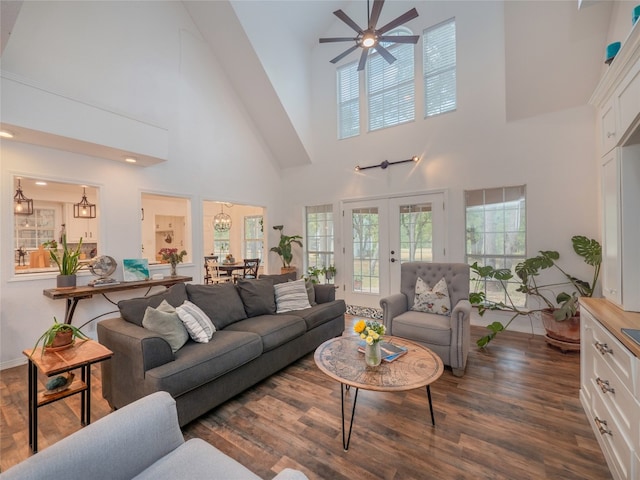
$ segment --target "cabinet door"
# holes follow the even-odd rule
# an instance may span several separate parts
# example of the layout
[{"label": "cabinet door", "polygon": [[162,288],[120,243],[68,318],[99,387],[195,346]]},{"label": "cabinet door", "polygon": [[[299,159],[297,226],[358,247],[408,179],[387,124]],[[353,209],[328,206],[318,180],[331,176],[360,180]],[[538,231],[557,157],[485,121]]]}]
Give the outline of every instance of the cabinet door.
[{"label": "cabinet door", "polygon": [[618,172],[618,148],[603,158],[602,177],[603,223],[603,254],[602,283],[603,293],[605,297],[616,304],[621,305],[621,297],[620,284],[621,280],[620,267],[620,241],[619,228],[620,224]]},{"label": "cabinet door", "polygon": [[629,135],[630,127],[635,126],[636,122],[636,118],[640,115],[640,63],[638,63],[627,76],[623,82],[621,87],[616,91],[618,116],[618,124],[619,138],[624,141]]},{"label": "cabinet door", "polygon": [[600,114],[601,144],[601,154],[603,155],[611,151],[616,146],[617,142],[616,116],[614,108],[614,102],[611,101],[601,109]]}]

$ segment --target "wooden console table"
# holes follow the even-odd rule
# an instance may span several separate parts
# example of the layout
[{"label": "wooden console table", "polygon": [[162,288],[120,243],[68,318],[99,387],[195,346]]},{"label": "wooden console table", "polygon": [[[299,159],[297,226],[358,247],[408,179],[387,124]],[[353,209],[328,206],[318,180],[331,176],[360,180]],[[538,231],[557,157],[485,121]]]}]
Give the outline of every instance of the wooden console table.
[{"label": "wooden console table", "polygon": [[[29,444],[34,454],[38,451],[37,438],[38,408],[78,393],[81,393],[81,408],[80,419],[83,426],[90,424],[91,373],[90,369],[91,365],[108,359],[112,356],[113,352],[96,341],[90,340],[76,340],[76,344],[67,349],[56,351],[43,351],[43,346],[22,351],[29,358],[28,373],[29,425]],[[69,388],[60,392],[47,395],[38,392],[38,371],[49,377],[68,372],[78,368],[82,371],[80,380],[74,380]]]},{"label": "wooden console table", "polygon": [[[157,286],[162,286],[169,287],[178,283],[183,283],[192,281],[192,277],[186,276],[167,276],[162,279],[158,280],[151,279],[138,281],[126,282],[111,285],[93,286],[82,286],[70,288],[55,288],[42,290],[45,296],[54,300],[62,299],[66,299],[65,323],[71,324],[78,300],[92,298],[93,295],[100,294],[104,296],[110,303],[116,305],[116,303],[109,299],[105,294],[116,292],[144,288],[148,288],[147,295],[152,287]],[[101,316],[113,312],[108,312],[99,316]],[[99,317],[94,317],[93,320]]]}]

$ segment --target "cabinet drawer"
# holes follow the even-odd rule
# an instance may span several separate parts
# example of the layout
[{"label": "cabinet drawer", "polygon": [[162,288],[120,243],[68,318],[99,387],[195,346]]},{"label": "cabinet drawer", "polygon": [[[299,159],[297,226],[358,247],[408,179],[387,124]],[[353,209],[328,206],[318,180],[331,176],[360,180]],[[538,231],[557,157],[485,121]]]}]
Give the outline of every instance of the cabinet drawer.
[{"label": "cabinet drawer", "polygon": [[625,480],[633,480],[633,462],[635,462],[634,453],[629,441],[622,432],[616,420],[606,408],[600,396],[596,394],[593,397],[593,415],[590,421],[595,428],[595,434],[604,452],[609,466],[614,478],[619,478]]},{"label": "cabinet drawer", "polygon": [[590,347],[596,350],[597,355],[609,365],[611,369],[625,385],[627,385],[630,391],[634,391],[634,366],[636,359],[619,341],[600,324],[594,320],[586,310],[582,308],[580,316],[593,323],[593,340]]},{"label": "cabinet drawer", "polygon": [[602,148],[601,155],[605,154],[615,147],[618,142],[616,128],[616,117],[613,102],[609,102],[601,111],[601,146]]},{"label": "cabinet drawer", "polygon": [[638,435],[637,414],[639,407],[634,395],[612,370],[608,362],[599,356],[594,356],[593,367],[593,372],[591,380],[594,392],[601,397],[601,401],[612,414],[616,416],[617,422],[625,435],[632,439],[637,438]]}]

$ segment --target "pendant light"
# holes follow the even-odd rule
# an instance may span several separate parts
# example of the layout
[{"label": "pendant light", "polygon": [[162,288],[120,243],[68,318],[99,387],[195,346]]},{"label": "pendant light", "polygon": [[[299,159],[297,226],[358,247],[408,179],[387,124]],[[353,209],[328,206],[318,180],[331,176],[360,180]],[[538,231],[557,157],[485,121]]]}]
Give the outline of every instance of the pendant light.
[{"label": "pendant light", "polygon": [[221,212],[215,215],[214,218],[213,224],[215,231],[222,232],[228,232],[232,225],[232,220],[229,215],[224,213],[223,208],[223,204],[221,204]]},{"label": "pendant light", "polygon": [[16,193],[13,200],[14,206],[14,214],[19,215],[31,215],[34,213],[33,206],[33,200],[25,197],[22,191],[21,186],[20,179],[18,179],[18,185]]},{"label": "pendant light", "polygon": [[87,188],[83,187],[83,195],[81,201],[78,203],[74,204],[74,218],[96,218],[96,205],[88,202],[86,195],[86,189]]}]

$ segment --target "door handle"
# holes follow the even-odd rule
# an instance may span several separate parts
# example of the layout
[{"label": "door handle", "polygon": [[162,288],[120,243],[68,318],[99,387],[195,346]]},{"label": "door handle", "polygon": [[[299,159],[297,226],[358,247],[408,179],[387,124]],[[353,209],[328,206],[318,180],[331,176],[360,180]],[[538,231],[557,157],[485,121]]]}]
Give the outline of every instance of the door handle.
[{"label": "door handle", "polygon": [[396,259],[395,258],[391,258],[390,260],[392,263],[396,262]]},{"label": "door handle", "polygon": [[395,252],[396,251],[392,250],[390,251],[391,255],[395,254]]}]

